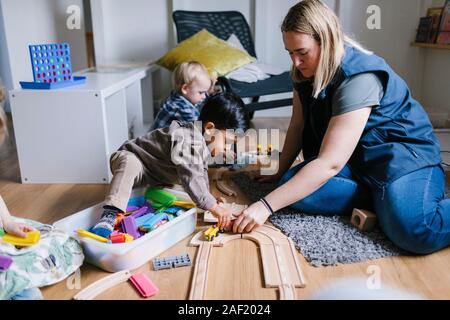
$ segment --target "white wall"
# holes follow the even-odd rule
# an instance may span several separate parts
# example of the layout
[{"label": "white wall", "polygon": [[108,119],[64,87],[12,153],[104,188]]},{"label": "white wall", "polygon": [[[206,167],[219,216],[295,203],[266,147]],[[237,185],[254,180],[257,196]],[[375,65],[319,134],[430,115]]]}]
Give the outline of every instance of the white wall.
[{"label": "white wall", "polygon": [[[159,0],[155,1],[135,0],[129,1],[125,4],[119,0],[92,0],[96,54],[97,61],[108,63],[157,59],[175,44],[171,12],[178,9],[205,11],[240,10],[247,19],[253,31],[257,53],[260,60],[288,70],[291,64],[290,60],[284,49],[280,32],[280,25],[289,8],[298,0],[231,0],[227,1],[209,0]],[[424,97],[429,97],[428,86],[422,87],[422,76],[424,69],[424,53],[410,45],[415,35],[418,22],[423,10],[425,0],[324,0],[327,4],[337,12],[346,32],[352,35],[370,49],[385,58],[410,86],[413,94],[418,100],[422,100],[422,88],[425,92]],[[367,30],[366,21],[369,15],[366,11],[368,6],[373,4],[380,5],[382,16],[382,30]],[[256,113],[261,116],[289,116],[292,108],[285,108]],[[160,87],[160,99],[170,90],[169,76],[167,75],[160,80],[165,84]]]},{"label": "white wall", "polygon": [[[288,70],[291,64],[290,60],[284,49],[280,32],[281,22],[288,10],[297,0],[147,0],[91,0],[91,5],[96,58],[97,64],[112,64],[116,63],[154,61],[175,45],[174,30],[171,15],[173,10],[181,9],[206,11],[211,10],[240,10],[249,22],[254,34],[257,54],[260,60]],[[386,59],[391,65],[409,84],[415,97],[426,105],[441,106],[448,106],[449,91],[445,89],[450,61],[448,51],[437,51],[413,48],[409,44],[414,38],[419,18],[424,12],[425,7],[438,4],[444,0],[324,0],[328,5],[337,11],[346,32],[352,35],[367,47]],[[4,26],[4,32],[0,36],[1,43],[0,64],[3,80],[16,88],[20,80],[31,79],[27,48],[28,43],[44,42],[69,39],[78,54],[74,57],[74,68],[83,68],[86,64],[86,50],[84,40],[84,23],[80,31],[68,31],[65,26],[65,9],[68,4],[78,4],[82,9],[82,0],[0,0],[2,17],[0,24]],[[368,30],[366,26],[367,7],[372,4],[380,5],[382,12],[382,30]],[[170,89],[170,75],[165,71],[156,82],[157,98],[164,98]],[[258,114],[270,116],[278,115],[289,116],[290,108],[265,111]],[[11,64],[11,73],[6,69]]]},{"label": "white wall", "polygon": [[[426,49],[417,49],[421,51],[424,56],[424,67],[422,81],[422,101],[425,107],[429,109],[445,109],[450,112],[450,77],[449,79],[450,71],[450,50]],[[428,7],[440,7],[444,5],[445,0],[435,0],[427,2]],[[425,15],[425,11],[421,14]]]},{"label": "white wall", "polygon": [[81,21],[81,29],[77,30],[68,30],[66,26],[66,18],[70,15],[66,13],[67,6],[74,4],[80,7],[83,13],[82,0],[0,0],[0,11],[2,27],[0,30],[0,46],[1,54],[0,75],[5,82],[7,90],[20,87],[19,81],[32,81],[32,77],[31,64],[28,49],[29,44],[37,43],[70,42],[72,51],[72,65],[74,71],[82,69],[87,66],[84,25]]},{"label": "white wall", "polygon": [[[399,75],[403,77],[410,87],[414,96],[419,100],[421,97],[421,75],[421,60],[420,52],[410,45],[414,38],[422,9],[421,0],[397,0],[393,1],[389,0],[341,0],[341,5],[340,16],[345,32],[352,36],[363,44],[367,48],[384,58]],[[366,11],[368,6],[374,4],[378,5],[381,9],[381,30],[369,30],[366,25],[368,15]]]}]

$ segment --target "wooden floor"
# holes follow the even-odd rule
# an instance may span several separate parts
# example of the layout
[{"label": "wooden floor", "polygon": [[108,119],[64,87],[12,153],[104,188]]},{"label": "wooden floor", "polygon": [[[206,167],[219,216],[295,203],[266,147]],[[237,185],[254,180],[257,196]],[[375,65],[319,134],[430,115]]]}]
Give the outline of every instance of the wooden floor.
[{"label": "wooden floor", "polygon": [[[307,298],[336,280],[351,277],[361,277],[366,280],[370,276],[368,268],[374,265],[380,267],[381,284],[403,289],[430,299],[450,299],[450,248],[435,254],[423,257],[395,257],[355,264],[316,268],[308,265],[299,253],[300,259],[307,283],[306,288],[297,290],[297,294],[300,299]],[[12,139],[0,149],[0,193],[14,215],[37,220],[44,223],[52,223],[73,213],[103,201],[106,190],[106,185],[24,185],[20,183],[20,174],[15,147]],[[207,299],[277,299],[278,295],[277,290],[263,287],[262,269],[257,246],[253,242],[246,240],[231,241],[225,248],[214,248],[210,265],[207,294]],[[145,272],[159,288],[161,292],[153,299],[187,299],[193,270],[189,267],[154,272],[148,263],[136,271]],[[43,294],[46,299],[71,299],[79,290],[71,289],[76,282],[72,276],[69,280],[43,289]],[[141,299],[129,283],[122,283],[97,298],[100,299]],[[81,288],[109,274],[86,263],[81,269]],[[286,131],[289,119],[258,119],[253,123],[256,128],[273,127]],[[187,238],[162,254],[162,256],[179,254],[187,252],[195,259],[196,248],[186,247],[191,238]],[[239,193],[237,198],[227,198],[231,201],[244,204],[249,203],[244,194]],[[212,186],[213,195],[221,194]],[[199,216],[199,229],[203,225]]]}]

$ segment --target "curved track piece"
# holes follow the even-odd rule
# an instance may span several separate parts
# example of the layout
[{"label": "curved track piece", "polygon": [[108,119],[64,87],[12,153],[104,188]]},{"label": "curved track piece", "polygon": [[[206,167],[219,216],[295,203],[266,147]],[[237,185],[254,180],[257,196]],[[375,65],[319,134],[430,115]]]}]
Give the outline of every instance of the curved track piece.
[{"label": "curved track piece", "polygon": [[222,180],[217,180],[216,182],[216,186],[219,191],[228,196],[237,196],[237,193],[228,185],[226,181]]},{"label": "curved track piece", "polygon": [[103,292],[123,282],[128,281],[132,274],[129,270],[125,270],[120,272],[115,273],[101,279],[91,284],[87,287],[81,291],[76,294],[73,298],[75,300],[91,300]]}]

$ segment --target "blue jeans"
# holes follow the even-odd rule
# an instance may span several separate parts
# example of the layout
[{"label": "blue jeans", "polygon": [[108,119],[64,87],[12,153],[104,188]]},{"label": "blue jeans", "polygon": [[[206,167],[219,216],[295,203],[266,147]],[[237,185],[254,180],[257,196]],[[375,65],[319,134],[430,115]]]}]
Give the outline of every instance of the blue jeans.
[{"label": "blue jeans", "polygon": [[[296,209],[308,214],[337,215],[350,214],[353,208],[367,209],[376,211],[380,227],[390,240],[404,250],[418,254],[427,254],[437,251],[450,245],[450,199],[445,199],[445,176],[442,166],[437,166],[424,168],[404,176],[386,186],[384,190],[376,188],[371,189],[356,180],[347,166],[336,176],[331,179],[318,190],[309,196],[291,206]],[[311,160],[309,160],[291,169],[282,177],[280,184],[283,184],[289,180]]]}]

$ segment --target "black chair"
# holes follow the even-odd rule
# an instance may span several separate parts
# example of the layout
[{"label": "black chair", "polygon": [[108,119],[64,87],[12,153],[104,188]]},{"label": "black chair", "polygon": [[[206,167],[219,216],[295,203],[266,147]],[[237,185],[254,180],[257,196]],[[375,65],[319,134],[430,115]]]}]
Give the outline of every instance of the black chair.
[{"label": "black chair", "polygon": [[[211,33],[221,39],[226,41],[233,34],[235,34],[249,54],[257,58],[250,28],[245,18],[240,12],[234,11],[210,12],[205,12],[185,11],[179,10],[172,13],[176,27],[178,43],[185,40],[203,29],[207,29]],[[289,71],[277,76],[273,76],[268,79],[252,83],[247,83],[221,77],[218,80],[219,84],[226,90],[230,91],[242,98],[251,98],[252,102],[246,105],[248,111],[252,117],[254,111],[287,106],[292,106],[292,99],[285,99],[263,102],[258,102],[260,96],[291,92],[293,89]]]}]

